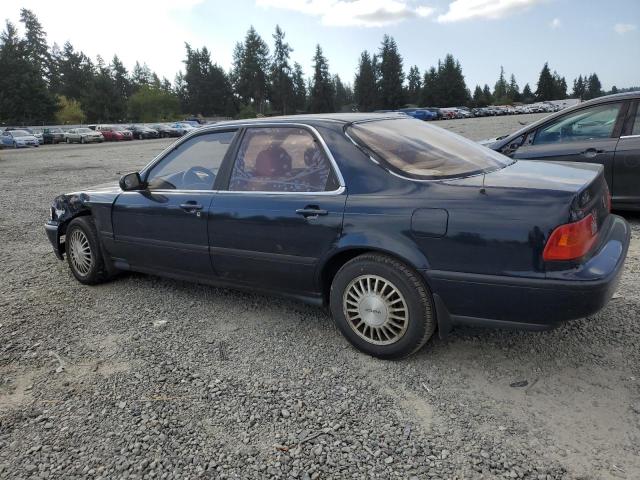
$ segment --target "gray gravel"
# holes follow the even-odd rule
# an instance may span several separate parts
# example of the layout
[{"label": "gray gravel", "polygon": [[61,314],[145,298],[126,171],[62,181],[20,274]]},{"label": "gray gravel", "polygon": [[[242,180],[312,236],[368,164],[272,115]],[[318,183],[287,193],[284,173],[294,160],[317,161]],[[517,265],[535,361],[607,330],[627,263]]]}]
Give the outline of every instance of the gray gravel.
[{"label": "gray gravel", "polygon": [[[640,216],[626,215],[635,231],[627,266],[616,298],[598,315],[542,333],[460,329],[444,342],[433,338],[421,352],[405,361],[387,362],[366,357],[348,346],[324,311],[295,302],[134,274],[97,287],[85,287],[73,280],[65,264],[55,259],[42,229],[49,203],[59,193],[117,178],[121,173],[139,168],[168,144],[159,140],[121,144],[49,146],[29,150],[0,152],[1,253],[0,300],[0,478],[323,478],[473,479],[478,478],[577,479],[640,478],[640,365],[639,338]],[[535,115],[448,121],[440,124],[476,139],[504,134]]]}]

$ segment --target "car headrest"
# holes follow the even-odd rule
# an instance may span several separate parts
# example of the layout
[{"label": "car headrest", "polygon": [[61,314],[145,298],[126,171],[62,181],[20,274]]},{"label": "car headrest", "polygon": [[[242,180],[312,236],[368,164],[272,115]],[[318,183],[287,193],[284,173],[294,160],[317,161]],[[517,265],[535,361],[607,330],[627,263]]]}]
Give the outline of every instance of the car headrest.
[{"label": "car headrest", "polygon": [[262,177],[281,177],[291,170],[292,166],[292,161],[290,157],[282,147],[269,147],[268,149],[261,151],[256,158],[255,175]]}]

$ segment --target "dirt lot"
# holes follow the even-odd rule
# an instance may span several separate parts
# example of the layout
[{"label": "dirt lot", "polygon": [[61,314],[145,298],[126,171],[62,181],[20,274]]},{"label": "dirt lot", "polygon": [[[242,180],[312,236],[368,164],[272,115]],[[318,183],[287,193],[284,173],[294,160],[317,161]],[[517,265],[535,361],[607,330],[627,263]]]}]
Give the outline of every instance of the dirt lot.
[{"label": "dirt lot", "polygon": [[[65,263],[55,260],[42,228],[50,201],[59,193],[118,178],[121,173],[139,168],[167,145],[168,141],[138,141],[127,144],[48,146],[37,149],[0,152],[0,241],[0,478],[374,478],[464,479],[486,478],[575,479],[640,478],[640,296],[640,217],[627,215],[634,236],[620,290],[600,314],[542,333],[460,329],[445,341],[433,339],[419,354],[400,362],[384,362],[364,356],[348,346],[324,311],[294,302],[134,274],[97,287],[85,287],[73,280]],[[440,124],[477,140],[513,130],[535,115],[448,121]]]}]

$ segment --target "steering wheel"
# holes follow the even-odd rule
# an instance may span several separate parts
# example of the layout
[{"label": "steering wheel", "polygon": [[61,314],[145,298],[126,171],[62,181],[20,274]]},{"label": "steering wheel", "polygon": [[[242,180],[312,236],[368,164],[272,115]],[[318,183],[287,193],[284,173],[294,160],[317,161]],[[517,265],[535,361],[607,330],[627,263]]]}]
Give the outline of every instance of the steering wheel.
[{"label": "steering wheel", "polygon": [[198,187],[195,189],[212,189],[215,178],[215,173],[207,168],[199,166],[194,166],[185,171],[182,176],[182,187]]}]

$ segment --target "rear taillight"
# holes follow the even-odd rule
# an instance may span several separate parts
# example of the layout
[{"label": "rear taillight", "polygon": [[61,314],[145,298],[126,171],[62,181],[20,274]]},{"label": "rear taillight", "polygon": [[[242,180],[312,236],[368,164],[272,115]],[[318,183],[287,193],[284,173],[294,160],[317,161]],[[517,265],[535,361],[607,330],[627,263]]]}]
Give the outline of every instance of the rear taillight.
[{"label": "rear taillight", "polygon": [[596,217],[593,214],[589,214],[580,221],[559,226],[554,230],[548,240],[543,252],[543,260],[548,261],[574,260],[583,256],[591,249],[597,238],[598,228]]}]

